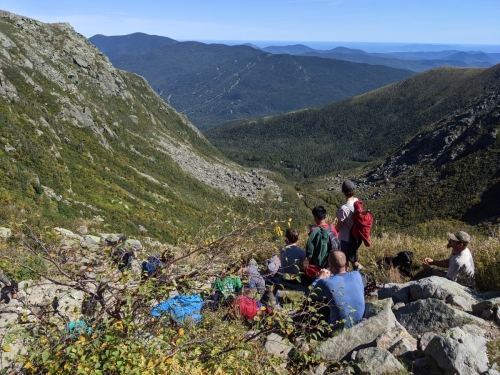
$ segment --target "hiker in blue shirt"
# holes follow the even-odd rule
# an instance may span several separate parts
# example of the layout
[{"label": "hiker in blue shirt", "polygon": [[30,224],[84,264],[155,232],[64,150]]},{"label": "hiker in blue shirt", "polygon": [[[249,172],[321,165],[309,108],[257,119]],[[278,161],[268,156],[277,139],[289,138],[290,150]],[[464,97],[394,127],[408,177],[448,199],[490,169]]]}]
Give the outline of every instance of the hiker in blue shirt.
[{"label": "hiker in blue shirt", "polygon": [[321,269],[319,276],[313,283],[313,291],[318,297],[328,301],[329,309],[329,313],[328,322],[334,326],[334,330],[344,327],[349,328],[358,323],[363,318],[365,307],[364,292],[364,288],[361,275],[358,271],[347,272],[347,260],[345,254],[341,251],[336,250],[330,253],[328,259],[330,270],[325,269]]}]

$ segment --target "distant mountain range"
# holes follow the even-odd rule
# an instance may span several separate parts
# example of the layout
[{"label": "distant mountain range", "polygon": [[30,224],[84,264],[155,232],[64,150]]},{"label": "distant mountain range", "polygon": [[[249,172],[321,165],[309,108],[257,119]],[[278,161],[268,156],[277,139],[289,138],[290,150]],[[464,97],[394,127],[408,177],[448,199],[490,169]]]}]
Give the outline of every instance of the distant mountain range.
[{"label": "distant mountain range", "polygon": [[490,67],[500,62],[500,54],[496,53],[486,53],[479,51],[468,51],[470,52],[455,50],[411,52],[369,53],[359,49],[352,49],[344,47],[339,47],[329,50],[315,50],[303,45],[280,46],[272,46],[263,48],[261,50],[276,54],[288,54],[306,56],[315,56],[361,63],[365,63],[373,65],[380,65],[403,69],[407,69],[420,72],[433,68],[441,66],[470,67]]},{"label": "distant mountain range", "polygon": [[205,137],[228,157],[243,165],[268,168],[279,172],[293,180],[318,176],[362,165],[385,156],[422,129],[458,109],[474,98],[484,94],[495,80],[500,65],[487,69],[439,68],[421,73],[399,82],[360,96],[324,106],[265,118],[240,120],[225,123],[205,132]]},{"label": "distant mountain range", "polygon": [[[165,101],[184,114],[202,131],[225,121],[242,118],[267,116],[333,102],[373,90],[408,77],[414,73],[411,71],[308,56],[276,55],[243,45],[233,46],[218,44],[206,44],[195,42],[179,42],[175,43],[168,39],[162,47],[140,51],[141,46],[134,47],[137,52],[126,53],[110,58],[114,66],[144,76]],[[105,37],[93,37],[89,40],[104,52],[128,49],[132,38],[144,46],[154,42],[147,43],[148,37],[145,33],[131,37],[112,37],[104,43]],[[154,43],[158,42],[155,36]]]}]

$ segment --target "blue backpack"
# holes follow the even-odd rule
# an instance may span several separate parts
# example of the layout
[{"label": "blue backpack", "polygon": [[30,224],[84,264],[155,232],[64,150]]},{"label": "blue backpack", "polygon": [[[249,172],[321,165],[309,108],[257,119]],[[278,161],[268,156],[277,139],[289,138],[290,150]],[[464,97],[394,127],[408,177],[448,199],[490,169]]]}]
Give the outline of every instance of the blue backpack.
[{"label": "blue backpack", "polygon": [[160,260],[160,255],[158,254],[155,256],[150,256],[146,262],[143,262],[142,267],[143,274],[147,274],[147,276],[151,276],[157,269],[162,268],[164,264]]},{"label": "blue backpack", "polygon": [[197,324],[201,319],[201,314],[200,312],[204,302],[202,298],[199,295],[193,294],[189,296],[185,295],[177,295],[153,307],[151,314],[154,317],[159,317],[165,314],[169,315],[176,323],[181,324],[188,319]]}]

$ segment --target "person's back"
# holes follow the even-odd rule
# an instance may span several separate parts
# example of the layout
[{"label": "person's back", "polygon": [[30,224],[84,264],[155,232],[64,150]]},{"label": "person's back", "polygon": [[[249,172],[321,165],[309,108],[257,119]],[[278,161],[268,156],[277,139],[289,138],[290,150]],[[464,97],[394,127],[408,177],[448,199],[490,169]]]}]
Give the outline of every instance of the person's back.
[{"label": "person's back", "polygon": [[346,196],[346,201],[339,209],[336,215],[337,221],[336,228],[338,232],[338,236],[340,241],[341,249],[346,255],[348,262],[352,263],[354,269],[357,269],[358,265],[358,252],[356,248],[352,246],[353,240],[352,232],[353,222],[354,204],[358,199],[353,196],[356,188],[354,183],[347,179],[342,185],[342,193]]},{"label": "person's back", "polygon": [[475,267],[471,252],[468,248],[466,248],[458,254],[451,253],[449,260],[450,260],[448,269],[446,275],[447,278],[460,284],[469,287],[475,287],[475,281],[474,277],[475,273]]},{"label": "person's back", "polygon": [[237,276],[228,276],[223,279],[217,277],[212,287],[216,293],[218,293],[227,298],[230,295],[239,293],[241,291],[242,285],[241,279]]},{"label": "person's back", "polygon": [[329,278],[319,280],[314,287],[322,291],[321,294],[328,299],[330,310],[330,314],[328,320],[330,324],[337,324],[344,322],[345,327],[349,328],[358,323],[362,318],[365,310],[364,287],[362,282],[361,275],[358,271],[353,271],[340,274],[331,275]]},{"label": "person's back", "polygon": [[310,264],[320,267],[327,267],[328,256],[330,252],[339,248],[340,244],[337,238],[337,234],[334,226],[327,224],[325,220],[327,213],[326,209],[322,206],[315,206],[312,211],[313,217],[316,225],[311,227],[311,229],[306,247],[306,256]]},{"label": "person's back", "polygon": [[279,270],[280,273],[294,274],[295,275],[299,274],[306,258],[306,252],[302,249],[294,244],[292,245],[286,245],[285,248],[281,248],[280,256],[281,266]]}]

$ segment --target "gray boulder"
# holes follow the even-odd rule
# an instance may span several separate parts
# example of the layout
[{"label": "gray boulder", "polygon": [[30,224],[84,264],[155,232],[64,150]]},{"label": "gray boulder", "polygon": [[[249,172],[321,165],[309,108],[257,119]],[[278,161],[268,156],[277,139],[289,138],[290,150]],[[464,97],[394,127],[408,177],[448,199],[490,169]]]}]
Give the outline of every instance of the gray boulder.
[{"label": "gray boulder", "polygon": [[405,328],[400,324],[397,321],[394,329],[381,335],[376,338],[376,346],[380,348],[388,350],[396,356],[403,355],[400,353],[401,349],[397,349],[399,354],[395,354],[393,353],[403,340],[403,344],[407,346],[408,351],[413,351],[417,350],[417,340],[407,332]]},{"label": "gray boulder", "polygon": [[359,351],[356,357],[356,361],[359,367],[356,369],[356,373],[362,375],[381,375],[385,374],[398,373],[405,370],[399,361],[387,350],[379,348],[366,348]]},{"label": "gray boulder", "polygon": [[410,302],[410,286],[417,282],[412,281],[402,284],[393,283],[385,284],[378,292],[378,296],[379,300],[381,299],[392,298],[394,303],[403,303],[405,304]]},{"label": "gray boulder", "polygon": [[381,301],[376,301],[377,308],[371,307],[367,302],[367,312],[380,311],[375,316],[370,316],[351,328],[343,331],[338,335],[328,339],[317,347],[317,353],[322,359],[330,361],[337,361],[342,359],[355,350],[371,346],[375,346],[375,341],[377,337],[394,329],[396,325],[396,320],[394,314],[391,309],[392,302],[389,298]]},{"label": "gray boulder", "polygon": [[414,301],[431,298],[443,300],[457,308],[466,311],[472,311],[472,305],[476,304],[484,299],[479,293],[471,289],[445,278],[435,276],[433,277],[425,278],[413,283],[409,287],[411,297]]},{"label": "gray boulder", "polygon": [[500,304],[500,298],[492,298],[480,302],[471,306],[473,312],[479,314],[480,314],[485,310],[491,309],[495,306],[499,306]]},{"label": "gray boulder", "polygon": [[0,227],[0,237],[3,238],[7,238],[11,236],[12,232],[10,228]]},{"label": "gray boulder", "polygon": [[389,352],[396,357],[400,357],[400,356],[412,359],[415,357],[414,353],[417,349],[416,340],[414,339],[402,338],[388,349]]},{"label": "gray boulder", "polygon": [[451,328],[468,324],[484,325],[485,321],[462,311],[454,309],[443,302],[439,300],[430,298],[430,299],[421,300],[408,304],[401,308],[395,311],[396,320],[412,335],[423,334],[427,332],[433,332],[442,331]]},{"label": "gray boulder", "polygon": [[419,341],[419,346],[421,350],[425,350],[425,349],[428,345],[434,338],[434,337],[438,335],[432,332],[427,332],[422,335]]},{"label": "gray boulder", "polygon": [[287,358],[289,353],[294,347],[287,343],[285,339],[275,333],[271,333],[267,338],[264,347],[267,352],[283,358]]},{"label": "gray boulder", "polygon": [[477,326],[467,325],[461,328],[457,327],[448,330],[445,334],[435,336],[427,346],[424,352],[427,355],[432,356],[440,368],[441,368],[448,374],[471,375],[481,373],[488,371],[488,361],[486,349],[486,344],[487,340],[484,337],[485,332]]}]

